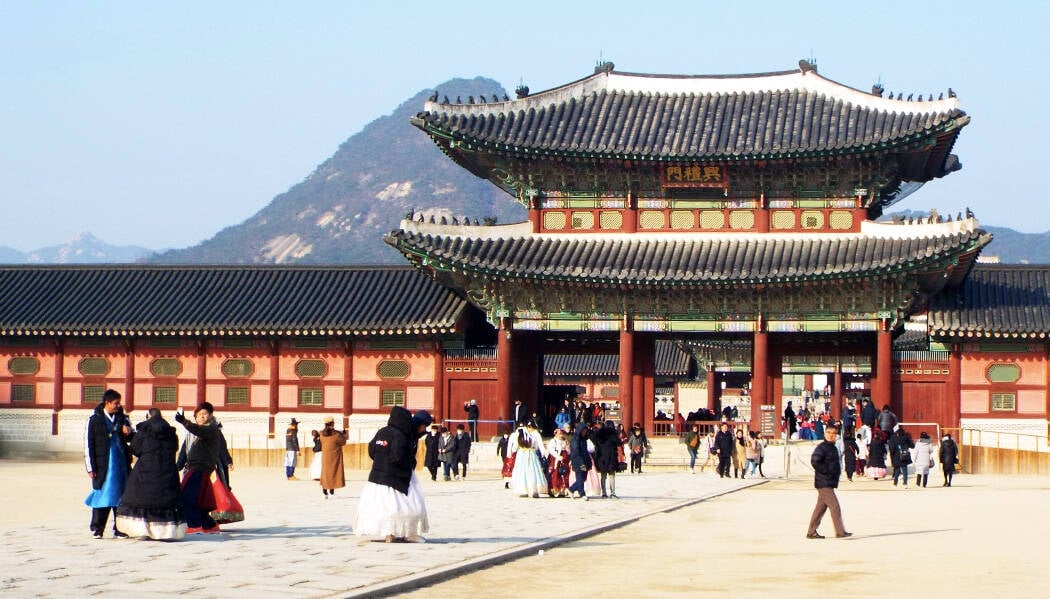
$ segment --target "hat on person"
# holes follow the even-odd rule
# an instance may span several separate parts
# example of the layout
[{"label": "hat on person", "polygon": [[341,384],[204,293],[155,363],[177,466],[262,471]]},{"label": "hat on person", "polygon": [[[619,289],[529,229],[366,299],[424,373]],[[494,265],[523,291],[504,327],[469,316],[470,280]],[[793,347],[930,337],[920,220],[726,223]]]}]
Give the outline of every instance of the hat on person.
[{"label": "hat on person", "polygon": [[425,410],[418,410],[413,415],[411,419],[413,427],[426,426],[433,422],[433,417]]},{"label": "hat on person", "polygon": [[298,425],[298,421],[294,418],[292,418],[290,422],[291,425]]},{"label": "hat on person", "polygon": [[334,417],[332,416],[326,416],[323,421],[324,424],[334,424]]}]

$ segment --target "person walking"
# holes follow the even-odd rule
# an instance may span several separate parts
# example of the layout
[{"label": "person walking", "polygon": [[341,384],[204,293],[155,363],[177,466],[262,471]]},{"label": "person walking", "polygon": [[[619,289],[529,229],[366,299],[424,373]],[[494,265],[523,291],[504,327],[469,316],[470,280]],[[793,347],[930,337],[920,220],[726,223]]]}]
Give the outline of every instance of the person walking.
[{"label": "person walking", "polygon": [[456,451],[455,456],[457,468],[462,470],[461,478],[466,479],[472,441],[471,435],[468,435],[464,429],[464,425],[457,425],[456,446]]},{"label": "person walking", "polygon": [[944,476],[943,486],[951,487],[953,478],[958,462],[959,450],[950,433],[945,433],[941,441],[939,452],[939,460],[942,465],[942,469]]},{"label": "person walking", "polygon": [[590,454],[587,448],[589,433],[589,427],[581,423],[570,441],[570,460],[575,480],[569,486],[570,496],[574,499],[582,497],[585,501],[589,500],[585,489],[586,480],[588,471],[592,469],[593,465]]},{"label": "person walking", "polygon": [[149,408],[148,419],[138,424],[130,446],[131,453],[138,459],[130,473],[119,505],[116,510],[116,527],[129,536],[159,540],[179,540],[185,537],[187,525],[182,513],[182,505],[179,486],[179,477],[175,462],[175,454],[179,445],[176,430],[163,418],[158,408]]},{"label": "person walking", "polygon": [[569,447],[569,442],[566,438],[566,432],[559,428],[554,431],[554,436],[548,443],[547,447],[548,477],[550,481],[548,492],[552,497],[568,496],[569,474],[571,467]]},{"label": "person walking", "polygon": [[330,495],[334,496],[335,489],[345,487],[345,474],[343,464],[343,448],[346,444],[347,438],[347,431],[337,431],[334,427],[334,417],[328,415],[324,420],[324,427],[320,434],[322,469],[320,477],[320,485],[326,500]]},{"label": "person walking", "polygon": [[298,435],[298,422],[295,418],[291,418],[290,424],[286,430],[286,452],[284,462],[285,472],[287,480],[292,481],[297,479],[294,475],[297,464],[297,460],[300,450]]},{"label": "person walking", "polygon": [[864,441],[863,437],[859,432],[855,436],[855,445],[857,449],[856,454],[856,463],[855,474],[861,476],[865,476],[868,454],[868,444]]},{"label": "person walking", "polygon": [[897,417],[890,409],[889,405],[885,405],[878,414],[877,421],[878,428],[884,432],[888,437],[893,433],[898,423]]},{"label": "person walking", "polygon": [[537,498],[542,494],[548,494],[549,490],[547,479],[547,462],[545,457],[541,458],[544,453],[543,440],[531,419],[525,425],[518,428],[515,434],[511,435],[507,448],[515,454],[514,466],[510,483],[511,489],[520,496]]},{"label": "person walking", "polygon": [[787,440],[791,440],[797,432],[797,417],[795,412],[792,407],[792,402],[788,400],[784,412],[784,421],[786,436]]},{"label": "person walking", "polygon": [[733,450],[733,446],[735,442],[733,435],[729,432],[727,423],[723,421],[720,425],[719,432],[715,435],[714,444],[714,449],[718,457],[718,464],[717,468],[720,478],[728,477],[730,468]]},{"label": "person walking", "polygon": [[817,491],[817,501],[809,523],[806,538],[811,539],[821,539],[825,538],[817,531],[825,513],[830,510],[833,525],[838,538],[851,537],[852,533],[846,531],[843,523],[840,505],[835,492],[841,473],[839,453],[835,445],[838,435],[838,430],[832,426],[827,426],[824,432],[824,441],[817,445],[811,457],[811,464],[814,470],[814,486]]},{"label": "person walking", "polygon": [[893,469],[893,480],[894,486],[898,486],[898,478],[903,476],[903,487],[908,488],[908,467],[912,462],[910,451],[915,445],[902,426],[896,425],[893,435],[888,443],[891,462]]},{"label": "person walking", "polygon": [[480,410],[475,399],[471,399],[464,407],[467,417],[468,424],[470,428],[469,435],[472,442],[478,441],[477,423],[480,417]]},{"label": "person walking", "polygon": [[175,412],[175,420],[185,428],[187,432],[193,435],[188,441],[186,451],[186,470],[181,483],[182,510],[187,522],[186,534],[217,533],[222,532],[210,514],[217,506],[210,478],[217,465],[219,450],[219,430],[213,416],[214,407],[208,402],[202,402],[195,410],[193,423],[186,419],[181,408]]},{"label": "person walking", "polygon": [[761,461],[762,447],[761,442],[756,431],[749,431],[748,437],[745,448],[745,473],[749,473],[752,477],[757,472]]},{"label": "person walking", "polygon": [[695,465],[701,440],[700,426],[696,423],[691,430],[685,436],[684,441],[689,457],[689,470],[691,474],[695,474]]},{"label": "person walking", "polygon": [[636,422],[633,425],[628,437],[627,444],[630,450],[630,462],[631,473],[642,473],[642,466],[644,454],[649,447],[649,442],[641,424]]},{"label": "person walking", "polygon": [[876,429],[872,431],[872,439],[869,446],[868,460],[865,474],[874,480],[878,480],[885,477],[887,474],[886,462],[887,444],[885,433],[880,429]]},{"label": "person walking", "polygon": [[734,433],[734,442],[732,452],[732,461],[734,478],[744,478],[745,470],[744,472],[746,449],[746,441],[744,435],[743,427],[737,427]]},{"label": "person walking", "polygon": [[504,429],[500,439],[497,443],[496,452],[501,461],[501,475],[504,482],[504,489],[510,489],[510,482],[513,472],[515,456],[513,451],[510,450],[510,430]]},{"label": "person walking", "polygon": [[915,466],[916,476],[916,487],[921,488],[927,487],[929,477],[929,473],[934,464],[934,459],[930,436],[923,430],[918,441],[915,445],[913,462]]},{"label": "person walking", "polygon": [[620,444],[619,436],[612,421],[606,421],[604,426],[596,432],[594,443],[595,447],[594,466],[600,477],[601,497],[617,498],[615,486],[615,477],[619,460],[617,448]]},{"label": "person walking", "polygon": [[[854,474],[857,469],[858,455],[859,449],[855,439],[851,436],[843,433],[843,467],[849,481],[852,482]],[[843,428],[845,431],[845,424]]]},{"label": "person walking", "polygon": [[436,425],[431,425],[427,436],[424,441],[425,448],[424,465],[431,475],[431,480],[436,481],[437,474],[440,464],[438,450],[438,446],[440,439],[440,428]]},{"label": "person walking", "polygon": [[[438,459],[442,465],[443,473],[443,480],[447,482],[452,480],[451,475],[454,467],[457,468],[455,459],[456,447],[456,442],[455,438],[447,428],[443,426],[440,430],[440,438],[438,442]],[[458,480],[458,471],[456,476]]]},{"label": "person walking", "polygon": [[320,480],[323,465],[322,448],[320,440],[320,433],[316,430],[311,430],[312,446],[311,448],[312,456],[310,464],[310,476],[311,480]]},{"label": "person walking", "polygon": [[372,464],[367,481],[362,490],[353,527],[356,536],[382,536],[386,542],[426,542],[421,535],[429,531],[429,521],[422,489],[414,472],[419,438],[423,436],[433,419],[427,410],[418,410],[413,414],[403,407],[395,405],[391,410],[387,425],[379,430],[369,443],[368,452]]},{"label": "person walking", "polygon": [[876,420],[879,413],[872,402],[868,399],[863,399],[860,415],[860,419],[863,425],[867,426],[869,430],[874,430],[876,427]]},{"label": "person walking", "polygon": [[[103,392],[102,400],[96,407],[87,422],[85,434],[85,463],[88,476],[91,480],[92,490],[84,501],[92,510],[90,529],[95,539],[101,539],[110,514],[120,503],[131,466],[131,454],[129,444],[133,431],[121,405],[122,399],[120,393],[112,389]],[[127,538],[127,534],[119,530],[115,515],[113,533],[115,538]]]}]

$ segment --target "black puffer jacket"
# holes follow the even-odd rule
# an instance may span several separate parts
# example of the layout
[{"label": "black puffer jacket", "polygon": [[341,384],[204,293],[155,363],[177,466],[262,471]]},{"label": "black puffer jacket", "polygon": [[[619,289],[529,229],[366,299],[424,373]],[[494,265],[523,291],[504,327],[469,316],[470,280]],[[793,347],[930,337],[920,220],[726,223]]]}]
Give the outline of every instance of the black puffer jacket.
[{"label": "black puffer jacket", "polygon": [[394,406],[391,411],[387,426],[380,429],[369,443],[368,454],[373,461],[368,480],[373,483],[390,487],[407,495],[412,473],[416,466],[416,454],[418,442],[418,436],[412,425],[412,414],[404,407]]},{"label": "black puffer jacket", "polygon": [[618,434],[616,430],[610,427],[603,427],[596,433],[594,441],[595,446],[594,463],[595,470],[600,473],[614,473],[617,471],[618,457],[617,447],[620,443]]},{"label": "black puffer jacket", "polygon": [[811,457],[811,464],[814,469],[814,488],[837,488],[841,472],[838,450],[832,442],[825,440],[816,447]]},{"label": "black puffer jacket", "polygon": [[131,459],[131,454],[127,449],[128,437],[123,434],[123,425],[131,426],[122,408],[117,409],[112,425],[104,411],[104,402],[98,404],[88,421],[86,434],[88,470],[96,474],[92,479],[92,485],[95,490],[101,489],[106,479],[108,472],[111,429],[113,434],[119,436],[125,447],[126,469],[130,469]]},{"label": "black puffer jacket", "polygon": [[139,508],[173,508],[181,505],[179,476],[175,463],[175,454],[178,447],[178,438],[175,430],[159,414],[137,425],[136,432],[131,444],[131,451],[138,459],[128,478],[120,505]]}]

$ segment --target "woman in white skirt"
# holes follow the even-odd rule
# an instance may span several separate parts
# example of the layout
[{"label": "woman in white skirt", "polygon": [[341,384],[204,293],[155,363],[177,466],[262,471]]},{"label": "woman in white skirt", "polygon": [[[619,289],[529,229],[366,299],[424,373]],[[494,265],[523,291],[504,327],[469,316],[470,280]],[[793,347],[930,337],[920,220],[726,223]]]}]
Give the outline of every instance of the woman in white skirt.
[{"label": "woman in white skirt", "polygon": [[412,414],[403,407],[395,406],[391,411],[387,426],[379,430],[369,444],[368,453],[373,461],[367,482],[362,489],[353,531],[359,536],[382,536],[386,542],[426,542],[421,535],[429,531],[429,524],[425,503],[419,481],[415,474],[418,439],[423,436],[433,419],[427,411],[420,410]]},{"label": "woman in white skirt", "polygon": [[312,480],[320,480],[323,466],[322,451],[319,432],[316,430],[312,430],[311,433],[313,441],[312,452],[312,460],[310,466],[310,474]]},{"label": "woman in white skirt", "polygon": [[549,489],[546,472],[546,456],[541,457],[544,452],[542,437],[535,427],[535,423],[530,421],[524,426],[520,426],[508,442],[508,453],[515,453],[514,467],[510,483],[511,489],[520,496],[537,498],[542,494],[547,494]]}]

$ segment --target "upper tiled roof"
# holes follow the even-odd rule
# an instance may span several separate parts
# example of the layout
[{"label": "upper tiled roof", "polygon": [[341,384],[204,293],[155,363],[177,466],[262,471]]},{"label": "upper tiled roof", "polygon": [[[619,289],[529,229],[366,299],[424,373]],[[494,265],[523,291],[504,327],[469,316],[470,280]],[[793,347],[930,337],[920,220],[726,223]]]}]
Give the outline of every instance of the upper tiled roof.
[{"label": "upper tiled roof", "polygon": [[453,330],[467,306],[465,301],[416,270],[408,268],[189,266],[105,266],[0,267],[0,335],[70,334],[117,335],[278,334],[284,335],[441,333]]},{"label": "upper tiled roof", "polygon": [[907,179],[923,181],[943,175],[947,157],[959,129],[969,122],[953,93],[946,99],[913,101],[885,98],[851,88],[821,77],[814,68],[804,68],[796,71],[740,76],[683,76],[649,75],[603,71],[564,86],[511,101],[456,104],[433,100],[412,121],[442,144],[457,140],[495,150],[546,155],[579,155],[622,159],[711,160],[768,159],[828,153],[850,153],[900,147],[930,137],[940,137],[921,173],[905,173]]},{"label": "upper tiled roof", "polygon": [[[619,356],[599,354],[593,355],[564,355],[553,354],[544,356],[544,374],[548,376],[588,376],[615,377],[619,375]],[[690,355],[682,350],[676,342],[658,339],[655,343],[655,370],[657,376],[681,377],[689,374]]]},{"label": "upper tiled roof", "polygon": [[974,267],[963,285],[940,295],[931,301],[928,317],[928,324],[931,335],[939,337],[1045,338],[1050,332],[1050,265],[981,265]]},{"label": "upper tiled roof", "polygon": [[825,234],[658,234],[558,235],[548,234],[508,237],[445,236],[414,230],[414,223],[402,220],[402,229],[388,235],[384,239],[409,257],[426,257],[427,262],[439,270],[454,269],[503,278],[566,280],[612,284],[658,285],[747,282],[787,282],[819,278],[844,278],[902,272],[930,272],[950,269],[952,261],[961,264],[948,282],[938,275],[939,285],[959,283],[974,256],[992,239],[971,220],[926,225],[905,225],[864,222],[861,233]]}]

